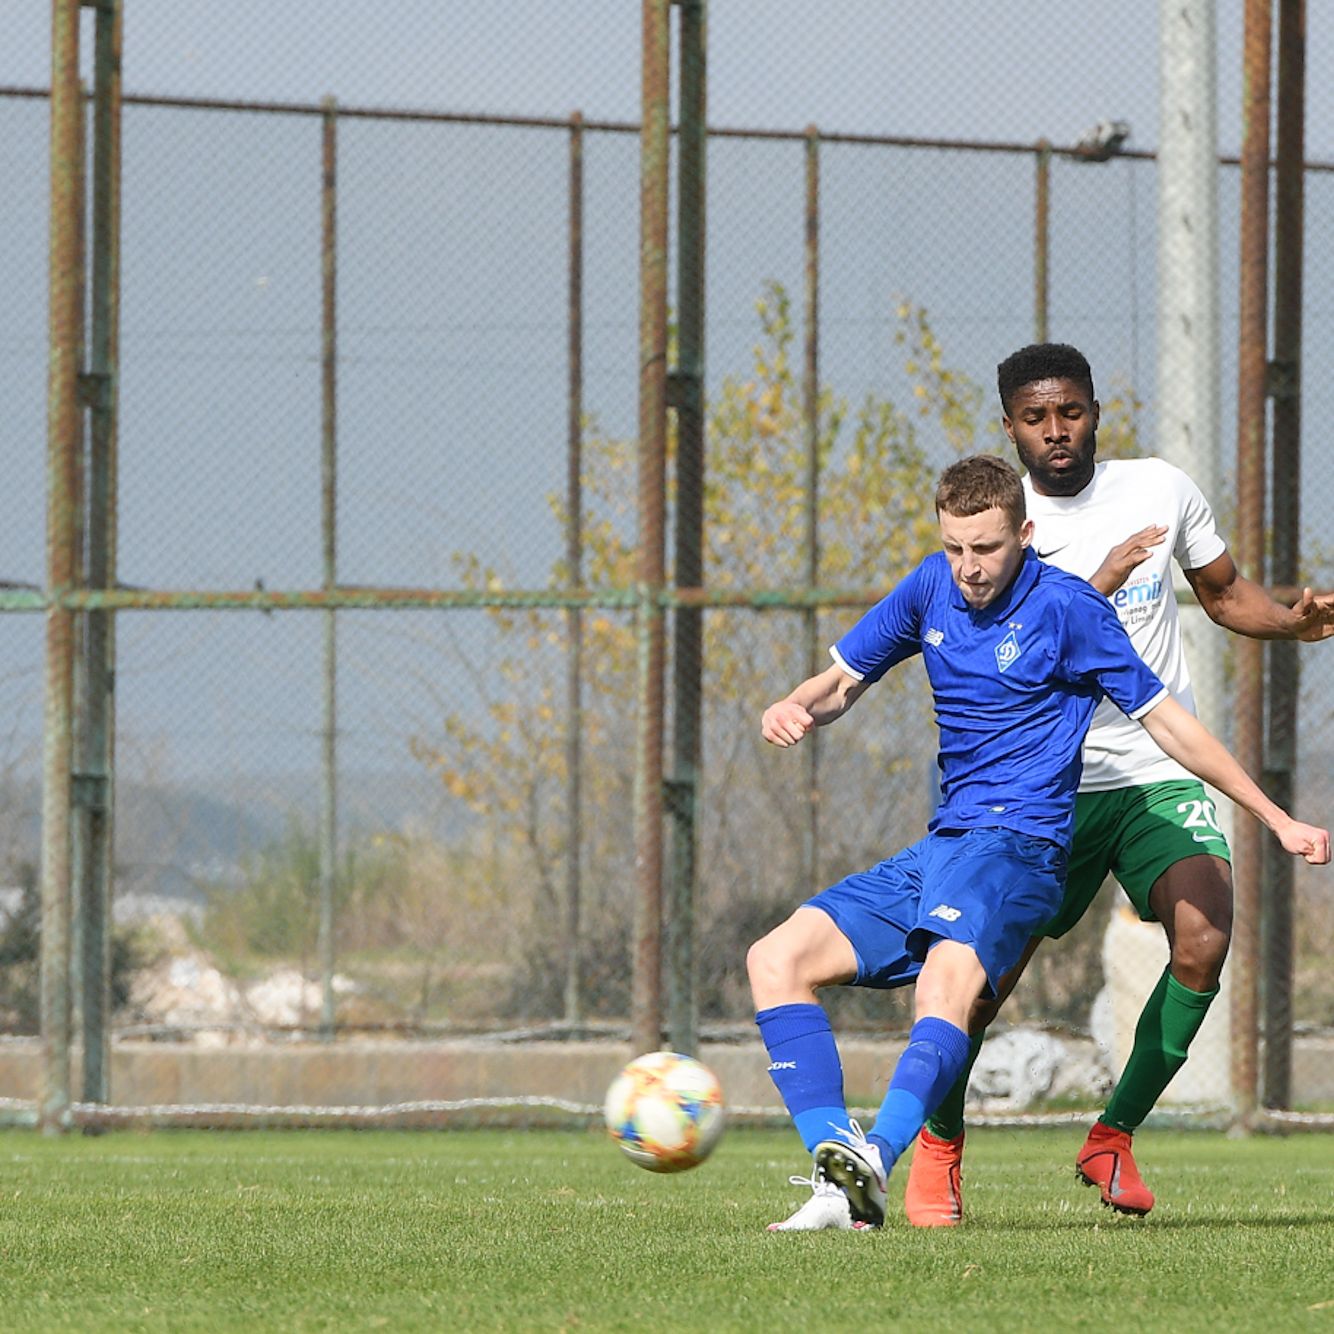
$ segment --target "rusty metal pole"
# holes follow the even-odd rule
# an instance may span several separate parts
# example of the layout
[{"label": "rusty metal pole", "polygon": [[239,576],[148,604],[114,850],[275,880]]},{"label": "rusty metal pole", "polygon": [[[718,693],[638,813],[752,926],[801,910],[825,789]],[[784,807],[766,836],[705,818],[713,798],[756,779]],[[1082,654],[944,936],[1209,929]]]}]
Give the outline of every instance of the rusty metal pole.
[{"label": "rusty metal pole", "polygon": [[[83,886],[90,867],[91,810],[90,791],[81,771],[87,742],[82,707],[87,688],[86,652],[87,638],[87,614],[76,614],[73,627],[73,666],[71,720],[70,909],[68,954],[71,1040],[78,1041],[83,1028]],[[90,403],[87,367],[87,290],[88,140],[87,111],[91,102],[86,84],[80,80],[77,150],[78,174],[77,189],[77,238],[73,252],[77,256],[78,341],[74,356],[78,368],[79,419],[76,462],[70,504],[73,516],[70,539],[73,549],[71,586],[85,588],[85,562],[87,470],[86,410]]]},{"label": "rusty metal pole", "polygon": [[[90,411],[87,505],[87,585],[91,588],[114,589],[117,569],[117,416],[120,244],[122,6],[120,0],[105,0],[96,15],[93,143],[92,278],[89,370],[84,378]],[[113,889],[114,658],[115,626],[111,612],[89,611],[84,619],[81,747],[75,793],[86,817],[85,857],[79,895],[82,936],[81,1017],[83,1056],[82,1099],[86,1102],[108,1102],[110,1095],[111,952]]]},{"label": "rusty metal pole", "polygon": [[642,74],[640,266],[638,540],[636,631],[636,748],[634,785],[635,905],[635,947],[632,995],[632,1044],[636,1053],[656,1049],[662,1041],[662,976],[663,754],[665,640],[661,599],[664,578],[669,162],[669,0],[642,0]]},{"label": "rusty metal pole", "polygon": [[[79,403],[80,273],[78,208],[80,195],[79,122],[82,112],[79,78],[79,0],[53,0],[50,123],[49,344],[46,556],[46,596],[51,599],[71,589],[74,572],[79,443],[82,423]],[[41,897],[41,973],[40,996],[42,1059],[39,1123],[46,1134],[61,1131],[68,1126],[70,1102],[70,1021],[69,950],[71,867],[72,694],[74,663],[74,615],[63,607],[47,606],[45,641]]]},{"label": "rusty metal pole", "polygon": [[[583,316],[584,312],[583,254],[584,152],[583,117],[577,111],[571,118],[569,149],[568,326],[568,413],[566,549],[567,579],[571,588],[582,585]],[[583,629],[581,608],[566,609],[567,639],[566,831],[564,1020],[568,1025],[578,1025],[582,1015],[582,878],[583,714],[582,693]]]},{"label": "rusty metal pole", "polygon": [[1048,340],[1050,224],[1050,170],[1052,151],[1050,141],[1044,137],[1038,140],[1035,163],[1034,307],[1034,341],[1042,344]]},{"label": "rusty metal pole", "polygon": [[[677,323],[677,365],[670,378],[670,401],[676,412],[676,506],[674,583],[680,588],[703,585],[703,524],[705,469],[704,380],[705,321],[707,15],[705,0],[678,0],[680,61],[678,149]],[[672,830],[668,1028],[672,1045],[677,1051],[694,1052],[699,1044],[695,952],[696,842],[700,763],[703,665],[702,612],[698,607],[677,607],[673,614],[673,773],[669,787]]]},{"label": "rusty metal pole", "polygon": [[[321,451],[323,587],[331,592],[337,585],[337,135],[338,110],[335,97],[323,99],[321,216],[322,254],[322,447]],[[337,611],[330,609],[324,612],[322,691],[323,718],[321,767],[319,952],[322,984],[321,1039],[332,1043],[336,1034],[336,1000],[334,988],[337,873]]]},{"label": "rusty metal pole", "polygon": [[[1238,530],[1235,562],[1244,576],[1261,585],[1265,584],[1265,430],[1267,359],[1268,202],[1271,36],[1271,0],[1246,0],[1244,32],[1243,141],[1241,155],[1240,279],[1237,424]],[[1238,812],[1234,864],[1236,899],[1231,957],[1232,997],[1232,1078],[1236,1127],[1243,1132],[1253,1129],[1257,1103],[1258,1015],[1261,849],[1261,830],[1253,818]],[[1236,756],[1250,774],[1260,776],[1263,763],[1264,651],[1262,642],[1244,637],[1237,642]]]},{"label": "rusty metal pole", "polygon": [[[1271,515],[1271,579],[1276,585],[1296,584],[1300,565],[1301,426],[1300,413],[1303,283],[1305,62],[1306,28],[1305,0],[1279,0],[1273,328],[1274,356],[1271,369],[1273,489]],[[1264,1042],[1263,1099],[1266,1107],[1287,1108],[1291,1103],[1294,861],[1269,838],[1264,843],[1262,899]],[[1290,641],[1270,641],[1268,645],[1268,724],[1265,748],[1264,787],[1271,797],[1286,809],[1293,810],[1299,682],[1298,644]]]},{"label": "rusty metal pole", "polygon": [[[803,355],[802,404],[806,454],[805,512],[804,517],[805,585],[812,590],[819,585],[820,559],[819,508],[820,467],[820,425],[819,386],[820,178],[819,137],[817,127],[807,127],[805,157]],[[800,860],[801,892],[814,892],[819,877],[820,795],[820,732],[817,728],[805,738],[805,769],[806,807]],[[812,605],[803,611],[806,676],[813,676],[820,670],[819,609]]]}]

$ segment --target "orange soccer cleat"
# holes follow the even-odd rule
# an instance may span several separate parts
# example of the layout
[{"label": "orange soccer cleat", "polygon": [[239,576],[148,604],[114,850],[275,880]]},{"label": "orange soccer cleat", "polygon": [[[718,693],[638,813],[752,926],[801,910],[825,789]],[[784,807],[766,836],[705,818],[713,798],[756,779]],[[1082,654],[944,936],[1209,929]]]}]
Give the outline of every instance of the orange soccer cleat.
[{"label": "orange soccer cleat", "polygon": [[1154,1197],[1141,1178],[1132,1153],[1130,1133],[1096,1122],[1076,1160],[1077,1175],[1085,1184],[1099,1186],[1103,1203],[1121,1213],[1142,1216],[1148,1213],[1154,1205]]},{"label": "orange soccer cleat", "polygon": [[944,1227],[957,1225],[963,1218],[962,1192],[961,1185],[964,1132],[949,1140],[938,1138],[923,1128],[919,1134],[912,1159],[904,1197],[905,1210],[909,1223],[916,1227]]}]

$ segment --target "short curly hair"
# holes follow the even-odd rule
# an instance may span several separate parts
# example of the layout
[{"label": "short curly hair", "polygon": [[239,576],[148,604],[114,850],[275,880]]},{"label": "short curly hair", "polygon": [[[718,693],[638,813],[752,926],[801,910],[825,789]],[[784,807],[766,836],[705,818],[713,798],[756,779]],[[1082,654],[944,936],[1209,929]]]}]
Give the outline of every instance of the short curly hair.
[{"label": "short curly hair", "polygon": [[1055,343],[1026,345],[1000,362],[997,369],[998,390],[1003,410],[1009,415],[1014,394],[1025,386],[1042,380],[1070,379],[1086,389],[1091,401],[1095,398],[1092,374],[1088,361],[1080,351],[1071,345]]},{"label": "short curly hair", "polygon": [[1026,519],[1026,505],[1021,479],[1014,467],[1001,457],[987,454],[968,456],[948,466],[940,475],[935,500],[936,514],[946,513],[958,517],[968,517],[996,507],[1005,511],[1017,532]]}]

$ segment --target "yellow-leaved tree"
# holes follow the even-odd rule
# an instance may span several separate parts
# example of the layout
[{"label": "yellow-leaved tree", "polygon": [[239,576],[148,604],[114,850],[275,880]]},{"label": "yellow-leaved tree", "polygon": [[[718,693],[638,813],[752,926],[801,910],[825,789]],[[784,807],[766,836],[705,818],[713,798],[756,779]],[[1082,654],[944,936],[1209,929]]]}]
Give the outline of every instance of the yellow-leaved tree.
[{"label": "yellow-leaved tree", "polygon": [[[497,907],[497,930],[486,947],[510,965],[509,1014],[533,1017],[559,1015],[568,942],[563,927],[569,782],[565,669],[571,615],[563,610],[496,611],[490,614],[495,646],[480,708],[445,715],[436,732],[415,737],[413,751],[487,828],[493,855],[476,867]],[[806,674],[805,619],[801,611],[726,609],[703,613],[702,761],[697,807],[697,925],[702,1012],[709,1018],[737,1018],[747,1013],[742,961],[747,943],[822,885],[800,884],[800,831],[809,794],[792,754],[763,746],[758,734],[759,713]],[[939,544],[933,499],[937,473],[952,458],[983,450],[1010,453],[981,387],[950,366],[925,311],[905,301],[898,308],[896,341],[910,393],[906,406],[874,393],[854,405],[825,384],[818,394],[819,586],[887,590]],[[808,446],[789,297],[779,284],[770,284],[757,304],[760,333],[747,373],[725,376],[707,406],[704,478],[704,585],[714,590],[785,589],[806,583]],[[634,881],[631,817],[635,703],[635,632],[631,611],[583,611],[580,960],[587,1014],[624,1017],[628,1009]],[[920,671],[898,671],[858,707],[862,724],[821,742],[822,870],[832,877],[885,856],[920,833],[935,797],[935,739]],[[582,473],[583,585],[596,590],[635,588],[636,441],[602,432],[594,418],[587,424]],[[1105,404],[1102,439],[1117,453],[1134,452],[1133,410]],[[469,587],[504,588],[504,572],[468,553],[455,558]],[[859,613],[845,607],[819,613],[820,644],[830,644]],[[550,497],[551,514],[563,535],[571,521],[564,496]],[[552,588],[568,587],[571,572],[559,561],[549,574]],[[668,438],[668,479],[677,450],[674,428]]]}]

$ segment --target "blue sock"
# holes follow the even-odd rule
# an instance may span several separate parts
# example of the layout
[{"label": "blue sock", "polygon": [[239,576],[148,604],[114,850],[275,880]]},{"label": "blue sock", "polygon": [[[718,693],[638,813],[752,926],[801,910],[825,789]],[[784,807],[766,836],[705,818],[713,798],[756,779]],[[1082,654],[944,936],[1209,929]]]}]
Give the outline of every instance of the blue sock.
[{"label": "blue sock", "polygon": [[897,1063],[889,1088],[868,1137],[880,1147],[886,1169],[890,1168],[915,1137],[929,1115],[954,1085],[968,1058],[970,1045],[967,1033],[945,1020],[929,1017],[917,1021],[910,1032],[908,1044]]},{"label": "blue sock", "polygon": [[790,1004],[759,1011],[755,1019],[770,1057],[769,1072],[808,1152],[833,1135],[835,1128],[849,1128],[850,1121],[845,1104],[841,1063],[827,1015],[819,1004]]}]

